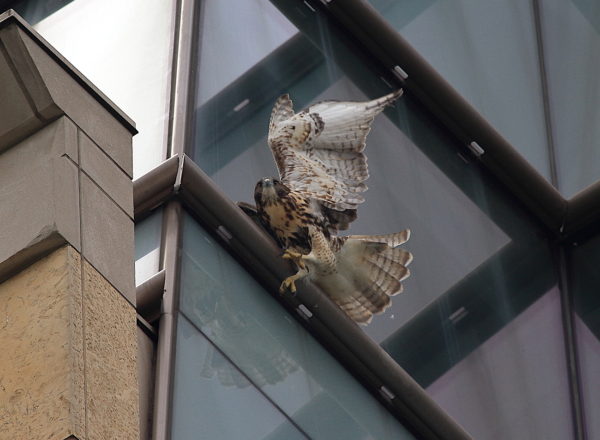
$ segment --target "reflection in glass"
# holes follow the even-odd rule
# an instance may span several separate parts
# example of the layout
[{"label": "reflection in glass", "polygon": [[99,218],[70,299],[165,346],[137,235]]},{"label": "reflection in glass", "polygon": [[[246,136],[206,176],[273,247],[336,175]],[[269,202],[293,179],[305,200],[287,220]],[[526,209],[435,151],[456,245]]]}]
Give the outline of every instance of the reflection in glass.
[{"label": "reflection in glass", "polygon": [[[297,369],[297,365],[286,349],[248,312],[237,303],[233,289],[240,290],[247,288],[241,283],[245,278],[235,277],[239,282],[232,286],[227,267],[223,267],[220,260],[211,261],[210,252],[222,252],[211,240],[202,244],[208,249],[200,255],[206,257],[196,262],[194,258],[197,253],[186,255],[182,262],[184,291],[195,293],[191,295],[184,295],[182,307],[193,319],[196,325],[211,337],[217,343],[257,386],[268,384],[275,384],[285,379],[289,374]],[[220,363],[219,357],[207,355],[201,374],[206,377],[217,376],[223,385],[248,386],[249,382],[230,368],[229,364]],[[205,236],[203,241],[210,240]]]},{"label": "reflection in glass", "polygon": [[159,271],[162,224],[162,209],[158,209],[141,222],[137,222],[135,226],[135,280],[136,286],[141,284]]},{"label": "reflection in glass", "polygon": [[568,198],[600,179],[600,99],[600,58],[597,51],[600,46],[600,5],[597,1],[581,0],[544,0],[540,5],[542,28],[552,121],[553,135],[555,139],[559,188],[562,194]]},{"label": "reflection in glass", "polygon": [[178,325],[175,371],[174,400],[172,434],[173,440],[210,440],[219,439],[238,440],[263,439],[298,440],[308,438],[287,420],[285,416],[254,387],[242,389],[224,386],[223,381],[202,375],[202,368],[208,358],[215,362],[227,366],[227,371],[236,372],[237,377],[243,377],[239,371],[202,336],[184,317],[180,317]]},{"label": "reflection in glass", "polygon": [[139,177],[165,160],[170,84],[174,0],[84,0],[72,2],[36,25],[35,29],[134,121],[139,132],[133,139],[134,177]]},{"label": "reflection in glass", "polygon": [[542,93],[533,11],[530,1],[505,1],[483,2],[476,0],[460,0],[446,1],[424,0],[410,1],[368,0],[412,46],[467,100],[544,176],[550,181],[550,160],[548,152]]},{"label": "reflection in glass", "polygon": [[[550,0],[541,2],[525,1],[498,1],[489,3],[475,0],[435,1],[411,1],[369,0],[372,4],[427,60],[454,87],[543,175],[550,181],[549,148],[543,111],[548,111],[556,159],[556,183],[563,196],[570,198],[600,178],[600,157],[598,153],[600,82],[600,57],[594,56],[600,44],[600,16],[598,3],[585,0]],[[541,68],[546,76],[549,109],[544,110]],[[535,16],[538,12],[541,27],[537,29]],[[543,51],[544,66],[540,63]]]},{"label": "reflection in glass", "polygon": [[[181,307],[182,313],[239,369],[243,376],[283,410],[301,429],[314,439],[346,438],[351,439],[408,439],[413,438],[388,411],[384,408],[297,323],[233,258],[190,217],[185,217],[183,241]],[[237,377],[230,377],[231,367],[223,368],[223,361],[213,362],[214,352],[196,365],[199,376],[212,377],[228,389],[248,389],[248,383]]]},{"label": "reflection in glass", "polygon": [[[517,440],[539,439],[552,440],[565,440],[573,438],[570,416],[570,399],[564,347],[559,343],[563,338],[561,322],[560,299],[558,289],[554,288],[527,308],[507,325],[483,343],[475,350],[428,386],[427,391],[458,422],[465,426],[475,439],[498,440],[512,439]],[[469,396],[463,400],[456,396]]]}]

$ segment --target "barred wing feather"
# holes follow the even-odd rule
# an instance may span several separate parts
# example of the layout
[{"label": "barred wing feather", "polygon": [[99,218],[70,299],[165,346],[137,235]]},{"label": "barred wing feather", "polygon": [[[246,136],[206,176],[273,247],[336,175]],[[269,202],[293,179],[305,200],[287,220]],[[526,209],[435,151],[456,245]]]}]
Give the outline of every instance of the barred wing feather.
[{"label": "barred wing feather", "polygon": [[324,101],[313,105],[294,115],[292,102],[288,95],[281,96],[277,101],[272,112],[269,129],[268,143],[272,151],[283,183],[291,189],[317,201],[328,208],[340,211],[354,209],[364,201],[362,194],[367,188],[364,182],[369,177],[366,156],[362,153],[373,120],[383,109],[401,96],[403,90],[399,90],[378,99],[365,102],[348,102]]}]

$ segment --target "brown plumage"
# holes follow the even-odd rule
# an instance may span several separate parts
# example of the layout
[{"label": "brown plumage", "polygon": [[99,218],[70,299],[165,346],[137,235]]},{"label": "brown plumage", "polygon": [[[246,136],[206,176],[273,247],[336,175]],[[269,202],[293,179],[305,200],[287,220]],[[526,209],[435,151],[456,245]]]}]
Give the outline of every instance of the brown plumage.
[{"label": "brown plumage", "polygon": [[282,95],[275,104],[270,120],[268,141],[280,174],[280,179],[264,178],[257,183],[255,191],[258,218],[285,251],[284,257],[294,260],[299,268],[299,272],[283,281],[281,290],[289,289],[295,291],[295,281],[307,277],[320,287],[350,318],[359,323],[368,323],[374,313],[380,313],[390,305],[390,297],[403,290],[401,282],[410,275],[406,266],[413,260],[411,253],[395,247],[409,239],[409,230],[387,235],[339,237],[338,231],[347,229],[357,215],[357,207],[364,201],[363,194],[367,189],[365,182],[368,178],[367,158],[363,152],[372,121],[385,108],[401,96],[403,91],[399,90],[381,98],[366,102],[346,102],[326,101],[315,104],[295,115],[289,95]]}]

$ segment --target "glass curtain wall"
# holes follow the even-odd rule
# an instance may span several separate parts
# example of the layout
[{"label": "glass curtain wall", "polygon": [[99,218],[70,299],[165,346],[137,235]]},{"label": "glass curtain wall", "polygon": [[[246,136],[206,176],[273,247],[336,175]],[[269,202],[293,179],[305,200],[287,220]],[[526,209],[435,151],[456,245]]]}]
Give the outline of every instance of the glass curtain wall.
[{"label": "glass curtain wall", "polygon": [[186,215],[183,227],[180,311],[177,339],[173,421],[172,429],[173,439],[334,439],[414,439],[412,435],[379,403],[250,276],[194,219]]},{"label": "glass curtain wall", "polygon": [[600,3],[583,0],[505,0],[490,2],[474,0],[437,0],[417,1],[368,0],[427,60],[454,87],[546,178],[558,188],[564,197],[569,198],[600,179],[600,125],[598,121],[600,109]]},{"label": "glass curtain wall", "polygon": [[[495,439],[572,439],[572,433],[558,289],[548,240],[516,200],[504,191],[430,114],[408,94],[375,121],[366,148],[370,168],[369,191],[350,232],[354,234],[390,233],[409,227],[413,234],[406,247],[416,256],[403,294],[394,298],[392,307],[363,330],[393,356],[474,438]],[[380,96],[395,88],[394,79],[353,46],[347,35],[329,23],[325,15],[304,4],[284,2],[256,0],[236,9],[230,1],[203,1],[194,120],[193,158],[233,200],[251,202],[256,180],[278,173],[265,140],[272,103],[281,93],[290,93],[297,110],[322,99],[363,100]],[[534,142],[541,162],[546,161],[543,136]],[[550,405],[537,405],[551,396],[558,396]],[[202,68],[229,73],[212,76]],[[227,29],[235,24],[235,35]]]}]

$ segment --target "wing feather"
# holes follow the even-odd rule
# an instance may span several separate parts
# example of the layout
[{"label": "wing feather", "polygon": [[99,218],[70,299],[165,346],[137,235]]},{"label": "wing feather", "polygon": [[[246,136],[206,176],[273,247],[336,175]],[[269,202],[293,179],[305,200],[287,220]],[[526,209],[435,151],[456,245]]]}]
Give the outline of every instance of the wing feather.
[{"label": "wing feather", "polygon": [[339,211],[354,210],[365,200],[361,193],[367,190],[365,183],[369,176],[366,156],[362,153],[373,119],[387,106],[401,96],[403,90],[399,90],[382,97],[368,102],[350,102],[324,101],[313,105],[298,114],[294,114],[292,102],[288,95],[281,96],[276,102],[272,112],[269,130],[268,142],[276,162],[282,182],[292,189],[330,209]]}]

